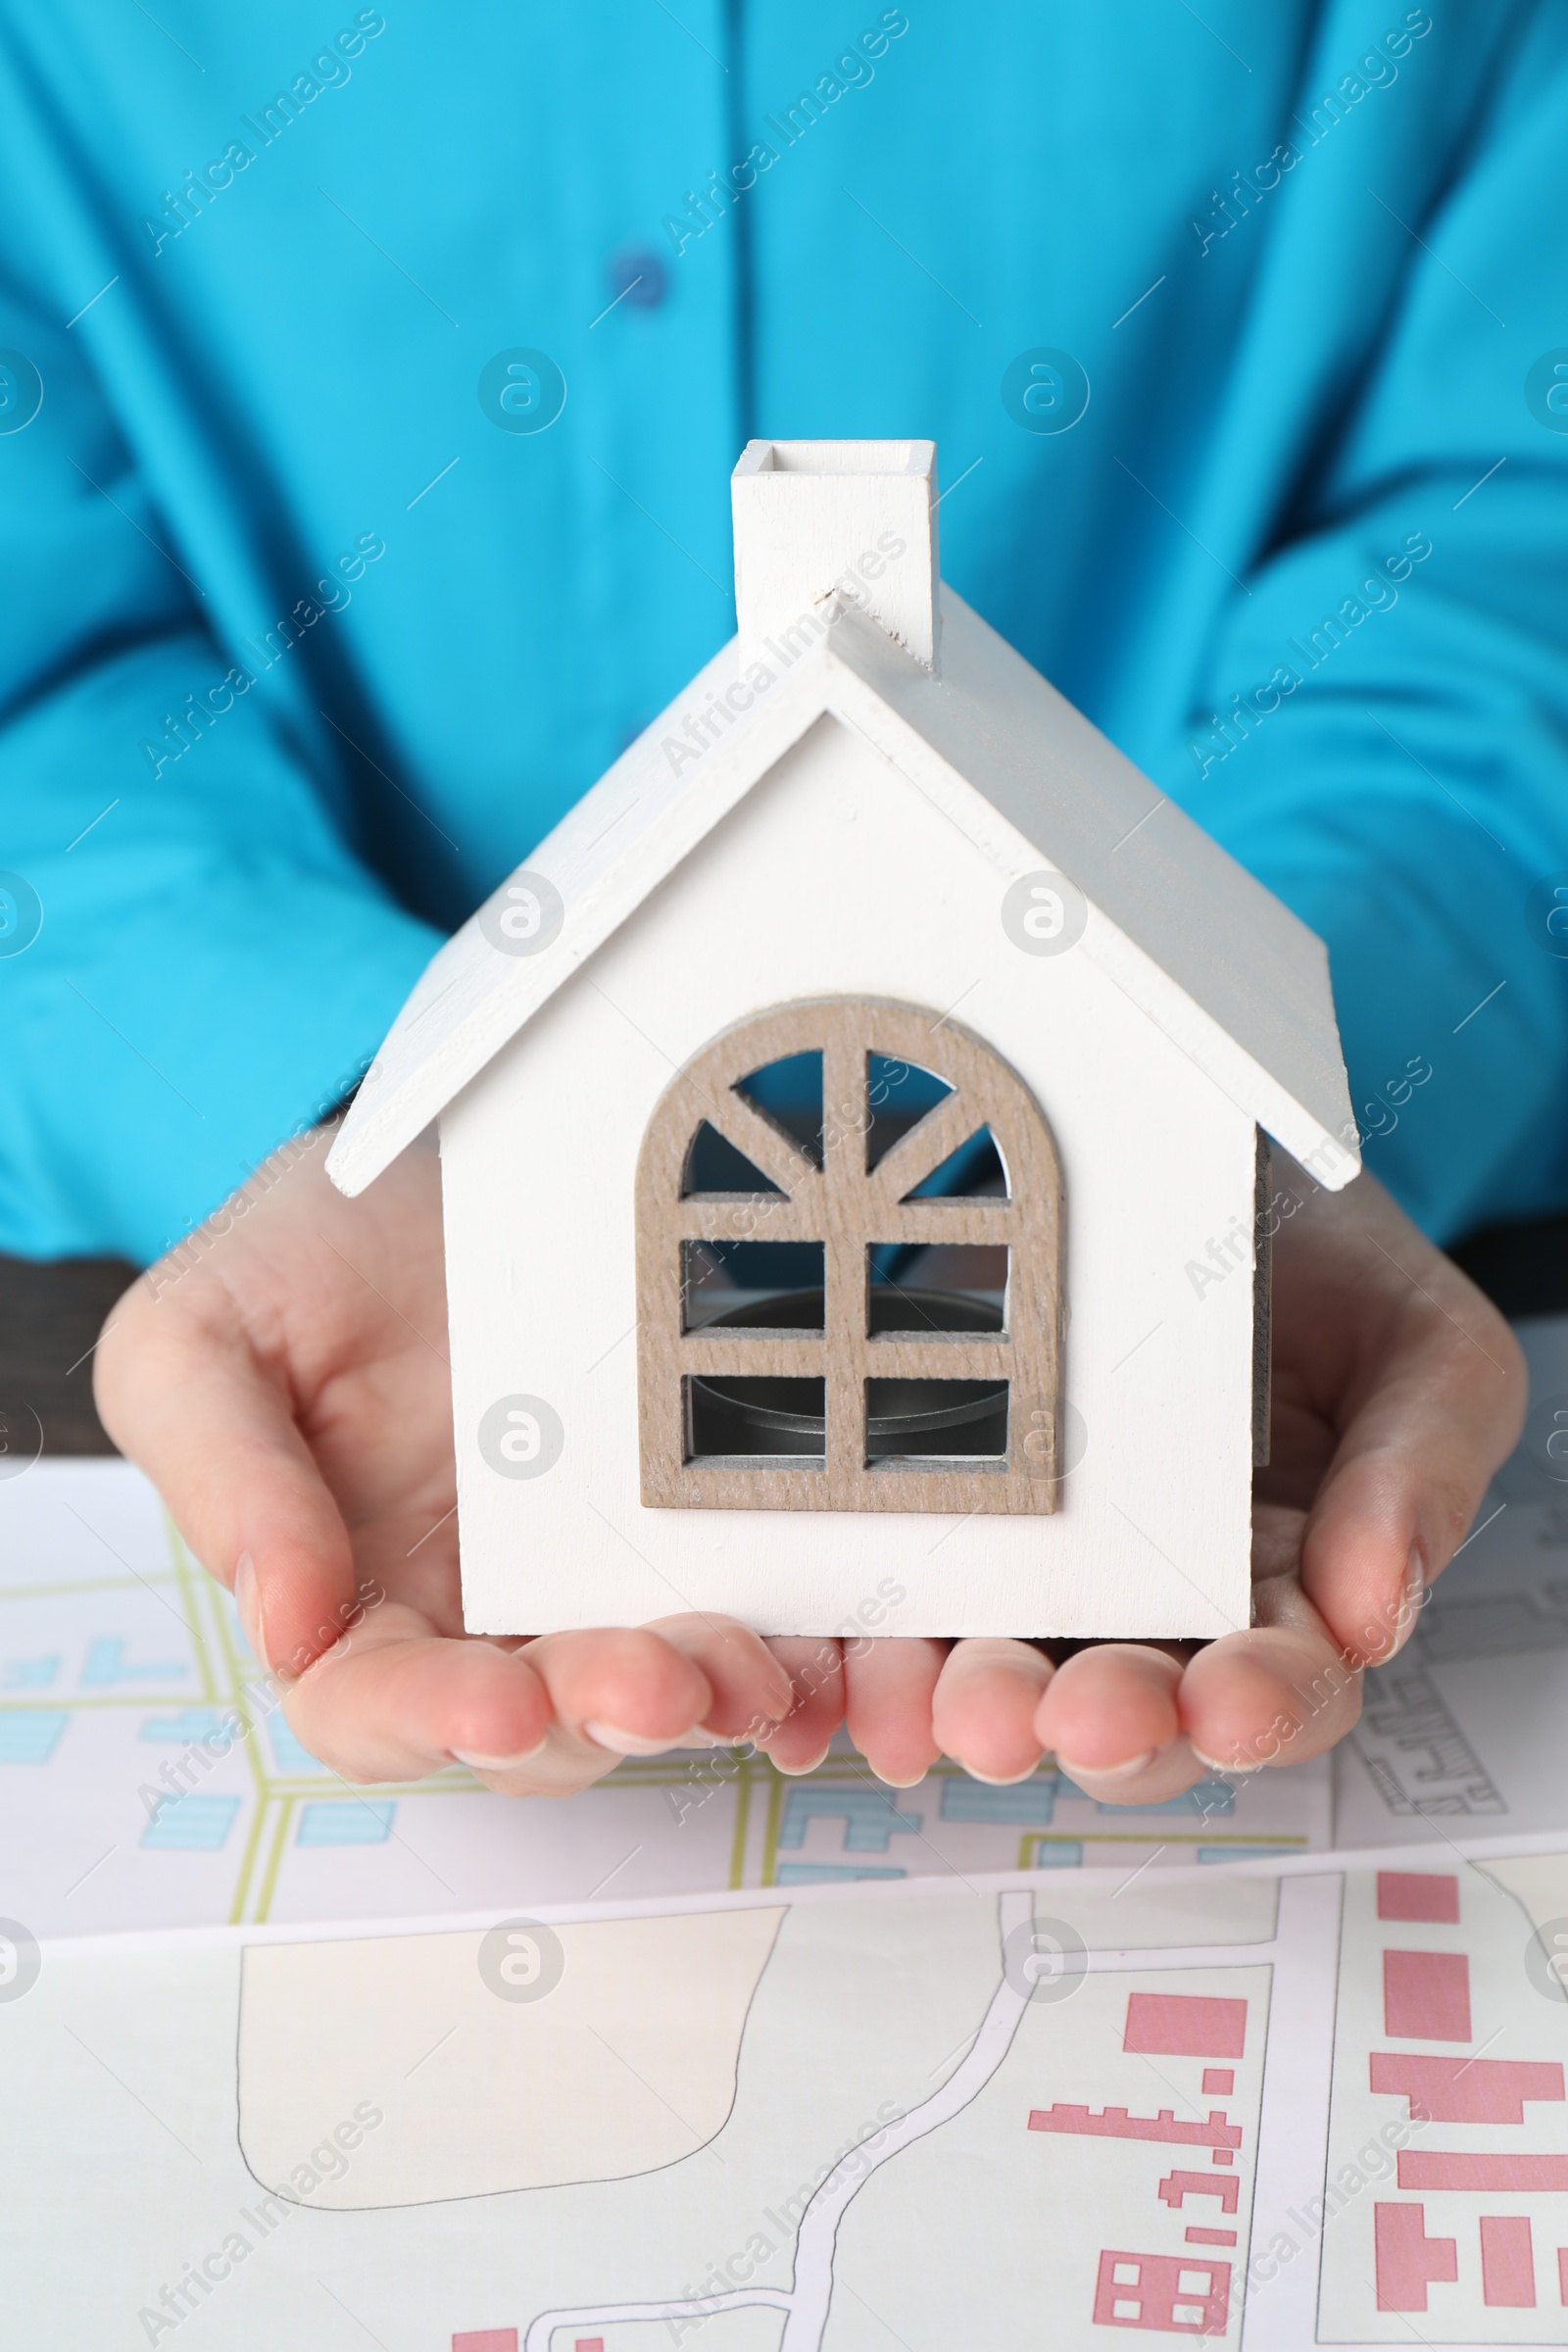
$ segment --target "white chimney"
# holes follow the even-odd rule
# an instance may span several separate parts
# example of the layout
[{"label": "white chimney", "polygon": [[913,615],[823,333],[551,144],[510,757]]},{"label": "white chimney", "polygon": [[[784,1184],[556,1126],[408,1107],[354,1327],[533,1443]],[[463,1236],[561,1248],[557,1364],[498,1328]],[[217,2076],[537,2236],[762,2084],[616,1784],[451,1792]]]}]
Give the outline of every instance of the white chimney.
[{"label": "white chimney", "polygon": [[926,669],[937,667],[937,532],[934,442],[927,440],[750,441],[731,476],[738,631],[743,653],[759,651],[836,592],[864,612]]}]

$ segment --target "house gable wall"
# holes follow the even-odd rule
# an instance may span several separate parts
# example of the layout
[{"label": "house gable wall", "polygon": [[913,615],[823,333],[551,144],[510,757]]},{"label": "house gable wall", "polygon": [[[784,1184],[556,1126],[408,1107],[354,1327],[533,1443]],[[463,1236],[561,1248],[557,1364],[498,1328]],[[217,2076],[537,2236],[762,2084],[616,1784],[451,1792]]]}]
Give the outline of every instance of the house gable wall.
[{"label": "house gable wall", "polygon": [[[593,1622],[638,1622],[690,1608],[737,1614],[766,1632],[831,1633],[868,1604],[878,1633],[1214,1635],[1249,1622],[1253,1123],[1082,953],[1026,954],[1001,919],[1007,876],[863,739],[823,718],[462,1094],[443,1118],[443,1158],[466,1618],[473,1631],[523,1633]],[[651,1511],[638,1500],[634,1246],[635,1163],[648,1117],[674,1071],[729,1022],[792,999],[852,993],[931,1005],[933,1066],[941,1068],[941,1016],[949,1011],[994,1046],[1034,1090],[1061,1153],[1065,1200],[1069,1473],[1051,1518]],[[540,1476],[499,1476],[479,1449],[483,1414],[510,1395],[543,1397],[562,1425],[561,1460]]]}]

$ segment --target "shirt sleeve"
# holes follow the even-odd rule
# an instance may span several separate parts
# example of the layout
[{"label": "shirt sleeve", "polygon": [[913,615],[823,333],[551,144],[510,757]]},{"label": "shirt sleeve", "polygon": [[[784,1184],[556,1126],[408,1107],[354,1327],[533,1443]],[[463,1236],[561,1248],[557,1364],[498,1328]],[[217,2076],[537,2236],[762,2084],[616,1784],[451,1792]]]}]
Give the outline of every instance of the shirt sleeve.
[{"label": "shirt sleeve", "polygon": [[283,1137],[312,1122],[356,1081],[441,935],[402,910],[355,854],[341,778],[318,773],[283,735],[243,664],[218,642],[194,555],[172,541],[69,329],[47,322],[24,291],[0,281],[0,567],[8,609],[0,649],[0,1250],[36,1257],[108,1251],[147,1262],[213,1209]]},{"label": "shirt sleeve", "polygon": [[[1480,1222],[1544,1213],[1568,1199],[1568,245],[1544,232],[1568,203],[1564,19],[1541,11],[1496,88],[1479,95],[1462,166],[1425,208],[1391,186],[1411,259],[1370,381],[1353,389],[1306,488],[1281,485],[1296,513],[1230,611],[1199,693],[1201,709],[1172,788],[1185,806],[1326,939],[1364,1159],[1439,1241]],[[1343,239],[1296,277],[1289,316],[1274,321],[1273,392],[1290,402],[1312,359],[1304,323],[1354,298],[1353,254]]]}]

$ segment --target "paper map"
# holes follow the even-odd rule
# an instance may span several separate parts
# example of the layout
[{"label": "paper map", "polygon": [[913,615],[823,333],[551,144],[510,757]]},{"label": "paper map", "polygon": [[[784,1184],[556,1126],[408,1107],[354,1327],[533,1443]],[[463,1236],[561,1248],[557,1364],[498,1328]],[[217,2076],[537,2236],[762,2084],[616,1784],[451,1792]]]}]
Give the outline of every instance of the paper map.
[{"label": "paper map", "polygon": [[[914,1790],[887,1790],[848,1752],[794,1783],[745,1755],[635,1761],[566,1804],[506,1803],[455,1769],[404,1788],[352,1789],[291,1740],[220,1592],[184,1554],[146,1485],[122,1463],[44,1463],[0,1484],[0,2297],[10,2340],[97,2352],[173,2340],[237,2352],[379,2343],[385,2352],[908,2352],[1109,2346],[1117,2329],[1270,2352],[1323,2345],[1568,2343],[1568,1835],[1556,1744],[1568,1708],[1568,1498],[1542,1445],[1540,1411],[1402,1655],[1369,1682],[1363,1726],[1329,1764],[1210,1784],[1171,1808],[1099,1808],[1053,1770],[999,1790],[941,1767]],[[1568,1371],[1560,1328],[1527,1329],[1538,1397]]]},{"label": "paper map", "polygon": [[390,2352],[629,2352],[696,2342],[707,2352],[875,2352],[881,2345],[1105,2347],[1114,2328],[1275,2350],[1317,2343],[1561,2344],[1568,2275],[1568,2004],[1535,1929],[1568,1928],[1568,1838],[1513,1855],[1402,1853],[1348,1869],[1315,1857],[1207,1869],[1070,1872],[1021,1883],[753,1890],[501,1922],[156,1933],[49,1945],[27,1998],[0,2008],[1,2214],[9,2334],[60,2348],[202,2341],[242,2351],[374,2341]]}]

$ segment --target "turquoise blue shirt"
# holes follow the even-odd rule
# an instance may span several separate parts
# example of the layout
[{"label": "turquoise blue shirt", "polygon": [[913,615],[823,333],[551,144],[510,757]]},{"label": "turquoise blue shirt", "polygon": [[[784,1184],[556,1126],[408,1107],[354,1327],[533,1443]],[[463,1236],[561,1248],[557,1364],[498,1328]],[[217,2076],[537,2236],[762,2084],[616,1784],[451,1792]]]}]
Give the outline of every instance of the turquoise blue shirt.
[{"label": "turquoise blue shirt", "polygon": [[1568,1201],[1568,14],[1558,0],[1311,0],[1006,4],[702,0],[384,8],[0,0],[0,1249],[156,1254],[356,1078],[439,938],[537,841],[732,629],[727,473],[748,435],[933,435],[941,451],[943,569],[956,588],[1327,940],[1366,1158],[1437,1236]]}]

